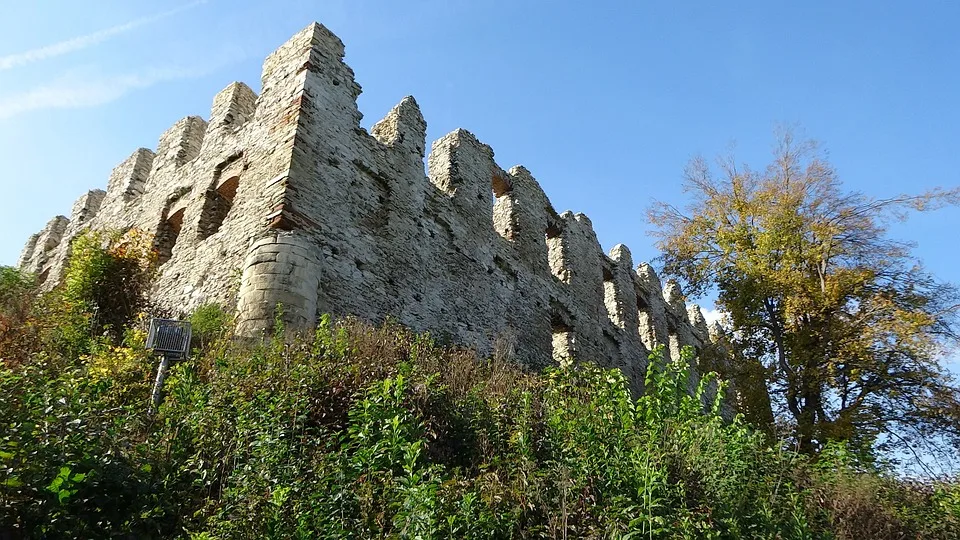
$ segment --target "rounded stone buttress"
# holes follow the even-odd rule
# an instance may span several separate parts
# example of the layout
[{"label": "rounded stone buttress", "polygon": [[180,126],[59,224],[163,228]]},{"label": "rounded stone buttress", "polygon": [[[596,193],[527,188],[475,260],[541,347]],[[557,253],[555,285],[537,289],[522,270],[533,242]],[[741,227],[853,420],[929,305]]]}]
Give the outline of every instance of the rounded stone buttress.
[{"label": "rounded stone buttress", "polygon": [[322,269],[319,254],[314,244],[294,234],[284,233],[258,240],[250,248],[243,262],[241,280],[238,296],[237,329],[239,334],[251,336],[273,329],[278,306],[287,332],[294,332],[314,326],[318,315],[318,291]]}]

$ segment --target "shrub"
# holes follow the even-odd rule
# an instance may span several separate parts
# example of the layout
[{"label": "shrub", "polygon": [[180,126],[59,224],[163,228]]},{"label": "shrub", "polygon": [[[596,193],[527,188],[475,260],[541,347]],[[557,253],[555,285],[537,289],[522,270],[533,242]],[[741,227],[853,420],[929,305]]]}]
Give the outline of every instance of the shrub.
[{"label": "shrub", "polygon": [[817,503],[814,511],[825,529],[829,530],[837,540],[849,540],[867,538],[960,538],[960,482],[901,480],[865,461],[844,442],[829,442],[803,481],[808,485],[811,493],[810,500]]},{"label": "shrub", "polygon": [[124,326],[147,306],[146,298],[156,265],[156,254],[153,250],[151,237],[136,229],[124,233],[116,232],[103,233],[89,232],[77,237],[71,245],[71,254],[63,285],[63,299],[92,314],[94,331],[108,331],[117,341],[122,337]]},{"label": "shrub", "polygon": [[36,291],[36,283],[33,277],[15,268],[0,266],[0,364],[12,365],[21,363],[27,359],[35,348],[36,338],[36,327],[30,323]]},{"label": "shrub", "polygon": [[220,338],[226,336],[232,325],[232,316],[225,311],[219,304],[205,304],[200,306],[190,315],[189,319],[192,329],[193,341],[200,349],[204,349],[213,342]]},{"label": "shrub", "polygon": [[87,232],[76,237],[71,244],[71,254],[62,283],[57,288],[41,297],[38,303],[37,315],[47,347],[67,359],[75,359],[90,352],[98,341],[121,342],[126,326],[142,311],[147,308],[147,295],[155,271],[156,255],[152,248],[150,238],[137,229],[124,232]]},{"label": "shrub", "polygon": [[[158,488],[149,484],[150,478],[141,467],[146,403],[149,392],[149,364],[145,363],[117,378],[94,376],[85,365],[67,366],[36,359],[17,368],[0,370],[0,458],[0,531],[22,531],[27,537],[76,538],[104,537],[112,532],[131,529],[149,530],[149,520],[142,519],[151,505],[150,493]],[[92,366],[100,363],[99,355],[128,354],[149,355],[141,350],[112,351],[93,354]]]},{"label": "shrub", "polygon": [[5,320],[23,320],[29,312],[31,296],[36,292],[36,282],[32,276],[16,268],[0,266],[0,319]]},{"label": "shrub", "polygon": [[841,520],[862,524],[868,515],[899,526],[867,529],[880,537],[952,538],[960,497],[955,483],[917,489],[861,466],[849,466],[840,452],[815,465],[769,441],[738,419],[726,423],[717,413],[722,396],[710,375],[703,378],[694,396],[687,393],[691,352],[666,362],[660,350],[651,356],[643,397],[633,401],[621,373],[581,362],[553,369],[541,376],[523,371],[499,358],[479,360],[469,351],[437,346],[432,339],[389,323],[379,327],[323,317],[315,333],[289,342],[274,339],[258,343],[224,340],[173,366],[156,416],[147,415],[153,361],[142,345],[142,332],[130,331],[121,345],[94,345],[85,360],[65,369],[41,360],[2,369],[0,379],[0,531],[21,531],[32,537],[77,537],[312,538],[557,538],[562,537],[727,538],[844,538],[850,529]]}]

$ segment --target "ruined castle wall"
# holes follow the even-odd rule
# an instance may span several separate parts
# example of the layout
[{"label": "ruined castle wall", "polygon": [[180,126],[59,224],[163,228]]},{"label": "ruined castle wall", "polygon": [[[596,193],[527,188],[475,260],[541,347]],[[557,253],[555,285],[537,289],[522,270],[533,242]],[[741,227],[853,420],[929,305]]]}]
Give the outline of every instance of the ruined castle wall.
[{"label": "ruined castle wall", "polygon": [[21,254],[18,265],[21,269],[38,275],[38,280],[42,282],[48,277],[50,264],[56,257],[69,221],[65,216],[56,216],[48,222],[42,230],[30,237]]},{"label": "ruined castle wall", "polygon": [[666,297],[649,265],[635,269],[628,249],[620,244],[604,255],[588,218],[581,214],[557,213],[530,172],[519,166],[506,171],[495,162],[492,149],[465,130],[456,130],[433,143],[424,173],[426,125],[414,99],[405,98],[368,132],[360,128],[356,100],[359,90],[351,70],[342,62],[343,44],[323,27],[317,26],[300,52],[303,79],[294,149],[274,232],[253,247],[245,260],[240,292],[240,325],[248,332],[270,326],[275,303],[283,303],[289,323],[311,325],[319,312],[353,315],[375,321],[390,317],[417,330],[426,330],[489,353],[496,343],[512,347],[523,363],[540,368],[572,355],[619,367],[638,385],[646,366],[649,349],[663,343],[674,356],[682,345],[706,346],[710,340],[698,308],[685,306],[676,286],[667,286]]},{"label": "ruined castle wall", "polygon": [[69,239],[73,238],[86,227],[90,220],[97,214],[106,194],[103,190],[96,189],[90,191],[76,200],[73,205],[70,219],[65,224],[64,229],[56,248],[52,250],[49,259],[45,261],[43,265],[49,267],[49,272],[40,275],[44,282],[57,283],[63,279],[64,271],[71,253]]},{"label": "ruined castle wall", "polygon": [[343,43],[323,26],[311,25],[274,52],[264,63],[260,97],[238,82],[216,95],[208,122],[194,115],[181,120],[162,135],[155,151],[140,149],[113,171],[105,192],[90,192],[78,201],[71,219],[57,218],[28,242],[20,262],[24,269],[61,276],[71,238],[86,228],[107,229],[138,227],[154,235],[161,264],[153,299],[171,311],[183,313],[209,301],[237,307],[239,331],[254,335],[272,326],[276,304],[282,304],[288,329],[311,327],[323,311],[377,321],[390,317],[418,331],[428,331],[490,354],[494,346],[509,347],[524,364],[540,368],[573,356],[622,369],[639,390],[649,350],[663,343],[674,356],[681,345],[708,346],[710,340],[699,308],[685,305],[675,284],[663,289],[652,269],[643,263],[635,268],[629,250],[620,244],[605,255],[587,216],[555,210],[532,174],[520,165],[506,170],[495,163],[493,150],[466,130],[457,130],[434,142],[427,157],[425,122],[413,97],[405,98],[369,131],[362,129],[356,100],[361,91],[343,57]]},{"label": "ruined castle wall", "polygon": [[232,83],[215,97],[208,122],[197,116],[183,118],[161,135],[155,151],[140,148],[115,168],[108,179],[106,192],[98,190],[86,194],[75,203],[71,220],[59,216],[27,243],[19,266],[49,279],[45,285],[50,287],[62,278],[71,240],[85,229],[111,230],[137,228],[153,235],[161,264],[152,299],[172,314],[186,313],[202,303],[213,302],[234,306],[242,263],[251,245],[269,231],[270,216],[283,189],[280,181],[288,172],[296,125],[296,90],[297,67],[290,64],[286,45],[265,60],[261,96],[242,83]]}]

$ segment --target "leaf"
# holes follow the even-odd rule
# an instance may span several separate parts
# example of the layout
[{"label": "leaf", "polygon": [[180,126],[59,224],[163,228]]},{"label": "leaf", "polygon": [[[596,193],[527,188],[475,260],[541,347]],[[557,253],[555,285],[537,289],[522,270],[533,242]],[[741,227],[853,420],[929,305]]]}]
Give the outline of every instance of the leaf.
[{"label": "leaf", "polygon": [[57,476],[45,489],[53,493],[59,492],[59,487],[63,484],[64,478],[59,476]]},{"label": "leaf", "polygon": [[12,477],[5,480],[4,483],[5,486],[14,488],[23,486],[23,482],[17,477]]},{"label": "leaf", "polygon": [[285,486],[276,487],[271,494],[270,503],[277,507],[282,507],[287,499],[290,492],[292,488]]}]

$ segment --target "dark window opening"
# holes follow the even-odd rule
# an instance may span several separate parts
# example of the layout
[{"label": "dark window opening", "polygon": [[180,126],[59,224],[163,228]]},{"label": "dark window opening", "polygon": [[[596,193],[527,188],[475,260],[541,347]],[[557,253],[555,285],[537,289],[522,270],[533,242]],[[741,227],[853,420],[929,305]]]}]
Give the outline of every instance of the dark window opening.
[{"label": "dark window opening", "polygon": [[172,252],[182,228],[185,209],[182,208],[168,217],[161,225],[157,233],[156,242],[158,257],[158,264],[162,265],[172,257]]},{"label": "dark window opening", "polygon": [[49,276],[49,269],[46,269],[37,276],[37,286],[42,285],[45,283]]},{"label": "dark window opening", "polygon": [[233,176],[224,181],[215,189],[210,189],[206,192],[198,228],[198,237],[203,240],[219,231],[232,207],[239,185],[239,176]]},{"label": "dark window opening", "polygon": [[546,230],[545,235],[547,239],[552,239],[559,238],[562,232],[561,227],[554,222],[549,222]]},{"label": "dark window opening", "polygon": [[[569,331],[570,329],[569,325],[566,321],[566,318],[561,315],[560,311],[561,307],[560,308],[558,303],[556,308],[555,306],[551,314],[551,327],[554,332],[561,331]],[[551,303],[555,303],[553,300]]]}]

